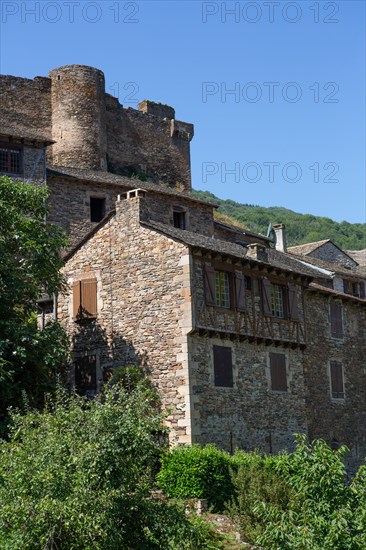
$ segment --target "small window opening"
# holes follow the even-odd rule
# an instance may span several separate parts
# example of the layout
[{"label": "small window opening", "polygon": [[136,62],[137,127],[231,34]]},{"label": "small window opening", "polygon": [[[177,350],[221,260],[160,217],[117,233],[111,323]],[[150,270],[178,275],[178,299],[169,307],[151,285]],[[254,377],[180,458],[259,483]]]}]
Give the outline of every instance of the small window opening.
[{"label": "small window opening", "polygon": [[22,169],[21,156],[21,150],[16,148],[6,147],[0,147],[0,172],[4,172],[14,174],[20,174]]},{"label": "small window opening", "polygon": [[98,222],[100,221],[104,218],[105,214],[105,198],[90,197],[90,218],[91,222]]},{"label": "small window opening", "polygon": [[173,223],[174,227],[181,229],[186,229],[186,216],[185,212],[181,212],[175,211],[173,213]]}]

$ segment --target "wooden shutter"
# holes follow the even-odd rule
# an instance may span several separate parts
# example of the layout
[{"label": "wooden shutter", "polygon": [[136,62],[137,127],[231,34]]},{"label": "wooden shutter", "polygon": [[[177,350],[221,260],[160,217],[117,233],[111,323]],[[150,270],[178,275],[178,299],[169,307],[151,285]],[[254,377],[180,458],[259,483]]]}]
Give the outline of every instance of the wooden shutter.
[{"label": "wooden shutter", "polygon": [[96,364],[96,355],[90,355],[77,358],[74,364],[75,372],[75,385],[77,392],[81,395],[85,395],[89,391],[95,392],[97,389]]},{"label": "wooden shutter", "polygon": [[96,317],[97,311],[97,281],[98,280],[94,279],[81,280],[81,297],[82,311],[83,317],[87,318],[91,318]]},{"label": "wooden shutter", "polygon": [[360,294],[360,298],[365,298],[365,286],[364,282],[360,282],[359,284]]},{"label": "wooden shutter", "polygon": [[330,303],[330,311],[331,331],[331,335],[336,338],[340,338],[343,337],[342,311],[342,306],[341,302],[333,301],[333,299]]},{"label": "wooden shutter", "polygon": [[231,348],[222,346],[213,346],[214,368],[214,382],[215,386],[228,387],[233,387],[233,376],[232,359],[232,355]]},{"label": "wooden shutter", "polygon": [[212,306],[216,304],[215,280],[215,272],[214,268],[210,265],[205,264],[204,269],[204,282],[205,298],[206,304]]},{"label": "wooden shutter", "polygon": [[80,281],[76,281],[78,282],[74,282],[72,287],[73,293],[73,319],[76,320],[80,318],[81,318],[81,286]]},{"label": "wooden shutter", "polygon": [[271,385],[272,390],[277,391],[287,391],[287,384],[286,363],[286,359],[284,354],[274,353],[270,352],[269,356],[270,358]]},{"label": "wooden shutter", "polygon": [[289,315],[288,315],[290,319],[297,320],[299,319],[298,305],[297,298],[297,286],[293,284],[289,284],[288,287],[288,295]]},{"label": "wooden shutter", "polygon": [[344,398],[344,390],[343,371],[342,364],[336,361],[330,361],[331,385],[332,398]]},{"label": "wooden shutter", "polygon": [[272,315],[271,294],[271,284],[269,280],[263,277],[262,282],[262,308],[264,315]]},{"label": "wooden shutter", "polygon": [[243,273],[239,271],[235,271],[235,302],[237,310],[242,311],[246,310],[245,309],[245,279]]}]

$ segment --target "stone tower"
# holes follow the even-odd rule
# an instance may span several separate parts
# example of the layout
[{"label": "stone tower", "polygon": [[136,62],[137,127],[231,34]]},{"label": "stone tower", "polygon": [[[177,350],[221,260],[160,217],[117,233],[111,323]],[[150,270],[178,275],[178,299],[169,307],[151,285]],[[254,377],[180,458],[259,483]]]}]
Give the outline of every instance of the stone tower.
[{"label": "stone tower", "polygon": [[105,81],[103,72],[95,68],[81,65],[71,65],[58,68],[48,72],[51,79],[52,130],[52,139],[56,142],[52,145],[51,156],[52,163],[59,166],[74,167],[85,169],[106,169],[107,138],[106,121],[105,88]]}]

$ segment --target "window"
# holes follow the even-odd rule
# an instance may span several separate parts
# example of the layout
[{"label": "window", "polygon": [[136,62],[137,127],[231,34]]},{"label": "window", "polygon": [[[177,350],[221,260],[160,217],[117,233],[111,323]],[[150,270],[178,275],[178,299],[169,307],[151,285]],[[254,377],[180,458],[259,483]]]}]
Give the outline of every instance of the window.
[{"label": "window", "polygon": [[286,286],[274,283],[265,278],[262,281],[262,306],[264,315],[271,316],[280,319],[286,319],[299,320],[298,302],[297,295],[297,286],[291,283]]},{"label": "window", "polygon": [[205,299],[206,305],[221,307],[227,309],[236,309],[240,311],[244,311],[246,307],[245,294],[245,278],[242,272],[238,271],[231,272],[222,270],[217,270],[212,266],[207,263],[204,267],[204,281]]},{"label": "window", "polygon": [[271,285],[271,308],[272,316],[284,319],[285,316],[284,309],[284,287],[277,285]]},{"label": "window", "polygon": [[214,382],[215,386],[224,387],[233,387],[233,379],[232,356],[232,352],[230,347],[218,346],[214,345],[213,348],[214,376]]},{"label": "window", "polygon": [[105,198],[91,197],[90,198],[90,221],[93,222],[98,222],[100,221],[104,218],[105,214]]},{"label": "window", "polygon": [[0,148],[0,172],[3,172],[13,174],[20,174],[22,170],[21,148],[12,147],[1,145]]},{"label": "window", "polygon": [[173,211],[173,224],[175,228],[177,228],[185,230],[186,228],[186,214],[182,209],[182,211],[177,209]]},{"label": "window", "polygon": [[73,316],[74,320],[79,321],[85,319],[92,319],[96,317],[97,311],[97,279],[86,279],[84,280],[78,281],[73,284]]},{"label": "window", "polygon": [[252,278],[250,276],[246,276],[244,277],[245,283],[245,289],[248,290],[252,290],[253,285],[252,282]]},{"label": "window", "polygon": [[269,355],[270,364],[271,384],[271,389],[274,391],[280,391],[287,392],[287,385],[286,362],[286,358],[284,354],[270,352]]},{"label": "window", "polygon": [[342,302],[332,300],[330,303],[330,326],[331,336],[335,338],[343,338],[343,332],[342,309]]},{"label": "window", "polygon": [[96,355],[90,355],[77,358],[74,363],[75,373],[75,387],[78,394],[81,395],[95,394],[97,390],[96,362]]},{"label": "window", "polygon": [[230,308],[230,294],[229,273],[221,271],[215,271],[215,305],[219,307]]},{"label": "window", "polygon": [[331,389],[331,394],[332,398],[337,399],[344,399],[345,394],[344,389],[343,368],[342,363],[335,361],[330,361],[330,367]]}]

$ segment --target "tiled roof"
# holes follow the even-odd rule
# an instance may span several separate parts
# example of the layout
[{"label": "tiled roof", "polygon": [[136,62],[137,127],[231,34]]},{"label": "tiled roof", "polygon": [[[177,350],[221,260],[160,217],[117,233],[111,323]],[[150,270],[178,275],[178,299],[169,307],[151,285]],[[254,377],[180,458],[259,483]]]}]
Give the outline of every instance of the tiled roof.
[{"label": "tiled roof", "polygon": [[[350,278],[359,277],[366,278],[366,270],[365,266],[358,266],[348,269],[337,264],[332,263],[309,256],[306,256],[306,258],[303,258],[306,262],[311,264],[328,270],[340,275],[349,277]],[[299,257],[301,256],[293,254],[293,257]]]},{"label": "tiled roof", "polygon": [[256,233],[254,233],[238,226],[237,226],[222,222],[218,220],[214,220],[214,224],[230,231],[236,232],[237,233],[243,236],[247,235],[251,237],[258,237],[258,239],[268,241],[268,242],[272,241],[272,239],[263,235]]},{"label": "tiled roof", "polygon": [[345,252],[352,258],[361,266],[366,266],[366,248],[362,250],[351,251],[353,250],[346,250]]},{"label": "tiled roof", "polygon": [[23,129],[17,131],[16,127],[11,127],[13,128],[3,126],[0,120],[0,135],[9,138],[26,141],[39,143],[40,144],[50,145],[55,142],[49,138],[49,136],[39,134],[31,129],[24,132]]},{"label": "tiled roof", "polygon": [[121,186],[121,192],[134,189],[139,188],[161,194],[186,199],[195,203],[203,204],[217,209],[217,206],[207,201],[196,198],[188,192],[170,188],[165,184],[156,184],[151,182],[138,180],[114,174],[110,172],[100,170],[86,170],[57,166],[48,166],[47,174],[54,177],[56,176],[66,178],[70,178],[88,182],[93,182],[117,186]]},{"label": "tiled roof", "polygon": [[343,299],[365,304],[365,299],[359,298],[359,297],[348,294],[329,288],[323,286],[313,282],[311,282],[309,286],[309,290],[321,292],[339,297]]},{"label": "tiled roof", "polygon": [[295,254],[301,255],[305,255],[309,254],[321,246],[329,242],[331,242],[329,238],[325,240],[317,241],[318,242],[306,243],[306,244],[289,247],[287,248],[288,252]]},{"label": "tiled roof", "polygon": [[141,222],[142,225],[158,231],[179,241],[191,247],[195,247],[249,261],[253,265],[269,265],[281,270],[311,277],[315,277],[319,276],[319,272],[312,268],[304,265],[290,255],[271,249],[266,249],[268,254],[268,260],[267,262],[254,259],[248,256],[246,248],[240,245],[227,241],[221,240],[185,230],[178,229],[158,222],[150,221],[146,222]]}]

